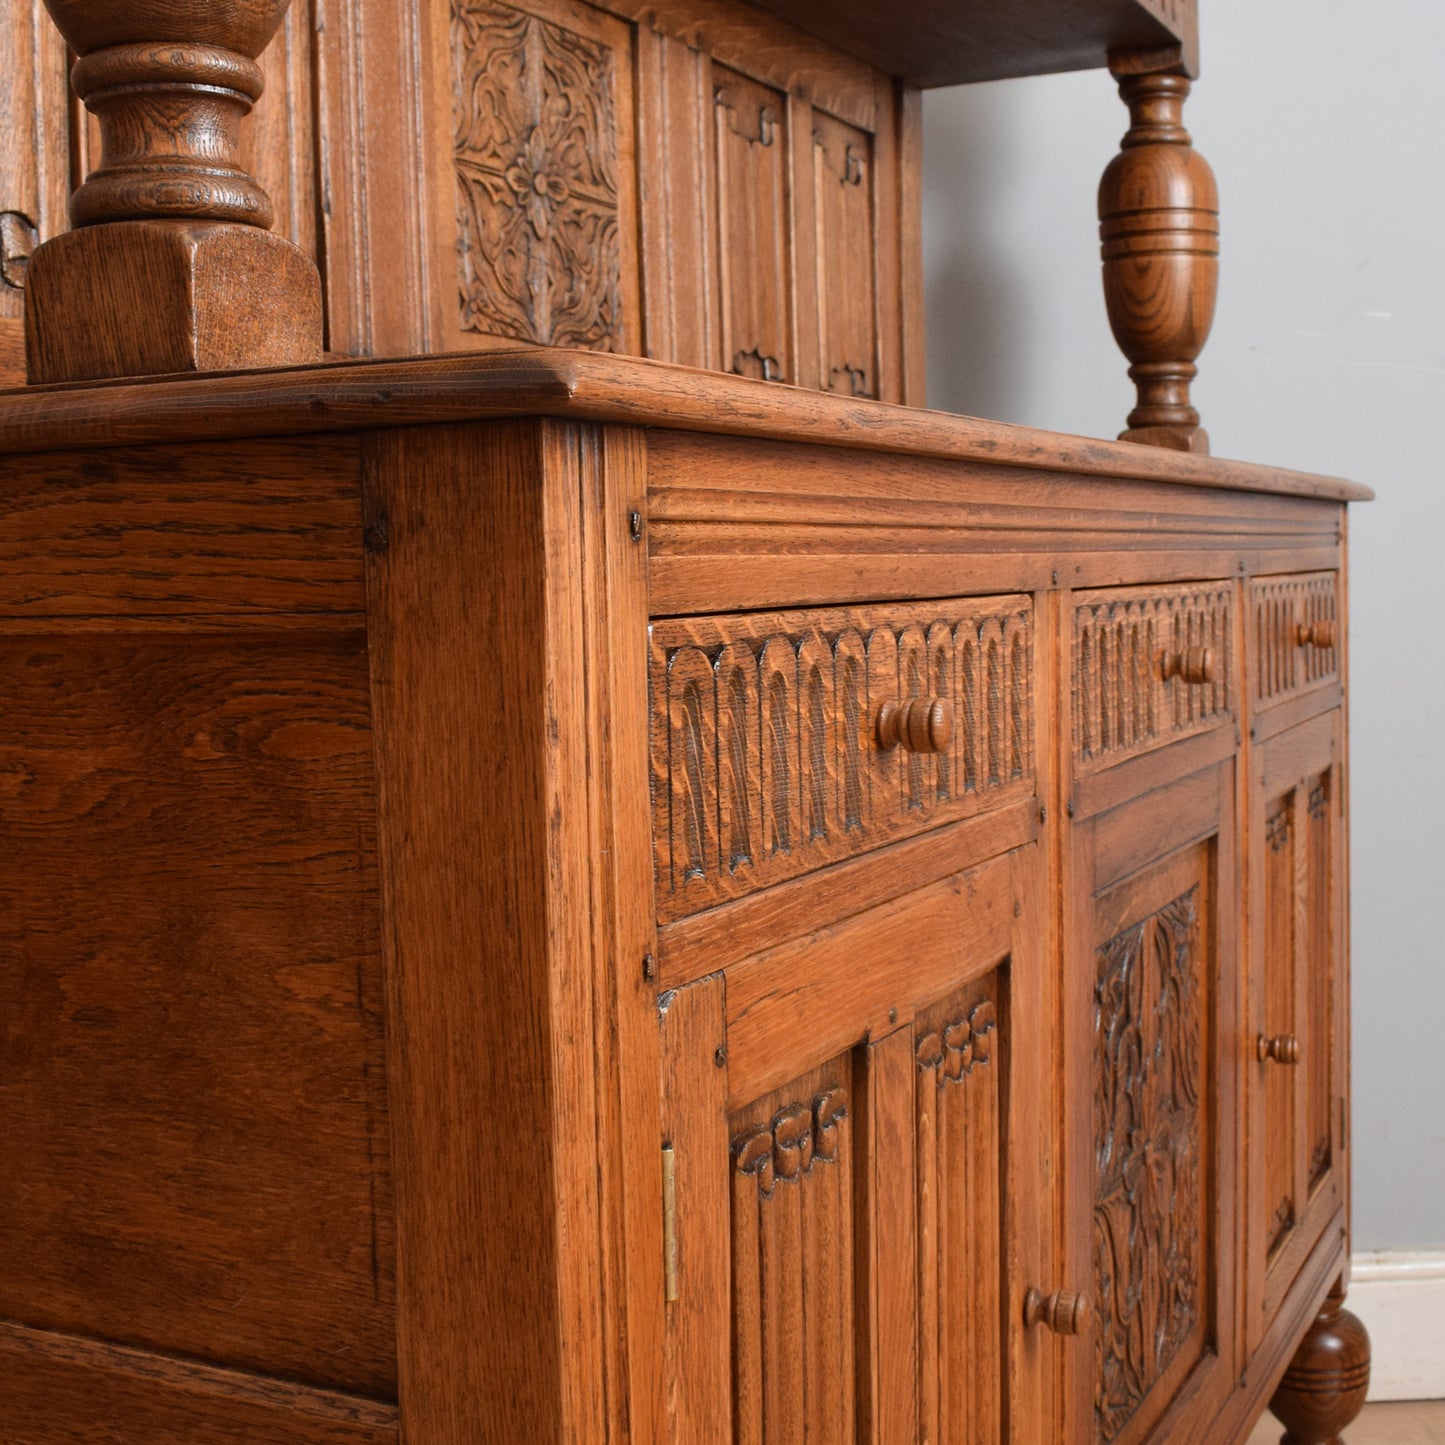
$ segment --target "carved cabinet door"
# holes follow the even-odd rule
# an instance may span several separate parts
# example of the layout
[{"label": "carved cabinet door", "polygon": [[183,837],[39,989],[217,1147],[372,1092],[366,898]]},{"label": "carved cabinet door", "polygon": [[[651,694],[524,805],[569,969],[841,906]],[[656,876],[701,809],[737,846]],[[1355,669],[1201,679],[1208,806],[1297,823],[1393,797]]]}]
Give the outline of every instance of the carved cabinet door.
[{"label": "carved cabinet door", "polygon": [[679,1445],[853,1445],[965,1445],[1054,1440],[1048,1350],[1024,1337],[1021,1301],[1026,1282],[1045,1269],[1051,1158],[1042,1070],[1050,1051],[1042,988],[1037,848],[1031,845],[743,960],[662,996],[667,1398],[669,1438]]},{"label": "carved cabinet door", "polygon": [[1333,710],[1266,740],[1253,751],[1248,882],[1252,898],[1246,1051],[1249,1113],[1248,1321],[1250,1347],[1256,1346],[1321,1234],[1343,1207],[1344,1039],[1339,1024],[1345,1010],[1343,846],[1344,820],[1341,774],[1342,714]]},{"label": "carved cabinet door", "polygon": [[[1096,1314],[1091,1337],[1067,1355],[1067,1419],[1061,1440],[1116,1445],[1174,1437],[1184,1396],[1191,1421],[1207,1418],[1228,1395],[1235,1376],[1232,1246],[1237,1092],[1225,1042],[1236,1033],[1234,994],[1238,886],[1235,842],[1236,764],[1232,755],[1192,773],[1182,743],[1080,786],[1072,837],[1065,981],[1069,1283],[1089,1290]],[[1230,751],[1232,728],[1214,751]]]}]

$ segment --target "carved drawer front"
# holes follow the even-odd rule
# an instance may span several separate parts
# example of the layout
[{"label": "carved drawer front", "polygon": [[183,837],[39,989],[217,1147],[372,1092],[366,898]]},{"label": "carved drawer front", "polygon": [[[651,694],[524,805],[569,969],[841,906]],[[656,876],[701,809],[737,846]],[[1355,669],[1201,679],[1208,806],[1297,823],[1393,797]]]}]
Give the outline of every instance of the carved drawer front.
[{"label": "carved drawer front", "polygon": [[1248,586],[1248,623],[1253,635],[1251,678],[1252,702],[1256,708],[1267,707],[1340,680],[1341,613],[1336,572],[1256,578]]},{"label": "carved drawer front", "polygon": [[1233,718],[1233,584],[1220,582],[1145,588],[1116,588],[1075,594],[1073,637],[1073,701],[1076,768],[1081,772],[1114,764],[1179,739],[1223,725]]},{"label": "carved drawer front", "polygon": [[652,627],[650,669],[654,833],[659,917],[670,920],[914,833],[1024,797],[1034,789],[1033,601],[1022,595],[857,609],[827,609],[656,622]]}]

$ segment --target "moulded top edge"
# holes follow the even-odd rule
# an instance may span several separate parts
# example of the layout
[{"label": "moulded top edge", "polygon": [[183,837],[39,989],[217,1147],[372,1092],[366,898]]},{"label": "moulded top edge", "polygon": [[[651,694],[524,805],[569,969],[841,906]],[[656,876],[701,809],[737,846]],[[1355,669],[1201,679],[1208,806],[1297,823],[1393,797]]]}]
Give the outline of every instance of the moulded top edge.
[{"label": "moulded top edge", "polygon": [[210,441],[533,416],[758,438],[1093,476],[1349,501],[1372,499],[1370,488],[1341,479],[1113,441],[1093,439],[824,393],[629,357],[549,348],[522,348],[395,360],[339,360],[302,368],[29,387],[0,392],[0,455],[188,441]]}]

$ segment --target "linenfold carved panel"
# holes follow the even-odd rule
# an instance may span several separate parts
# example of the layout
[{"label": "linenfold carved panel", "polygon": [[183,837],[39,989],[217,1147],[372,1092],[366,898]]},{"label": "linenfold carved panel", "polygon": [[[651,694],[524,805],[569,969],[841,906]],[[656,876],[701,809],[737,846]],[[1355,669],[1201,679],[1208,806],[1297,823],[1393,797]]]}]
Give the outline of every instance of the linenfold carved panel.
[{"label": "linenfold carved panel", "polygon": [[1340,656],[1338,637],[1328,646],[1315,645],[1316,627],[1339,628],[1339,598],[1335,572],[1254,579],[1249,588],[1249,621],[1255,635],[1253,685],[1256,705],[1278,702],[1320,686],[1340,681]]},{"label": "linenfold carved panel", "polygon": [[717,258],[721,295],[722,369],[761,380],[795,382],[796,368],[791,340],[792,242],[788,189],[790,142],[787,95],[756,82],[737,72],[714,66],[716,211],[718,228]]},{"label": "linenfold carved panel", "polygon": [[[1233,654],[1232,587],[1229,583],[1144,589],[1114,589],[1078,595],[1074,621],[1074,727],[1076,756],[1082,769],[1116,762],[1161,744],[1217,725],[1232,716],[1231,678]],[[1165,657],[1201,647],[1212,653],[1213,682],[1192,683],[1179,676],[1166,677]]]},{"label": "linenfold carved panel", "polygon": [[483,0],[452,0],[451,12],[461,329],[550,345],[618,349],[622,341],[617,134],[612,51],[603,44],[522,11]]},{"label": "linenfold carved panel", "polygon": [[1204,1275],[1201,1191],[1203,1112],[1203,1026],[1198,885],[1106,943],[1097,951],[1094,1254],[1098,1305],[1096,1413],[1097,1439],[1113,1441],[1126,1427],[1175,1359],[1200,1317]]},{"label": "linenfold carved panel", "polygon": [[[878,846],[882,842],[1017,799],[1033,789],[1032,600],[1014,596],[861,609],[829,609],[658,622],[653,625],[650,665],[654,835],[659,917],[671,919]],[[879,749],[876,718],[884,702],[914,697],[943,698],[957,718],[950,750],[934,755]]]},{"label": "linenfold carved panel", "polygon": [[915,1105],[919,1273],[919,1439],[938,1445],[962,1445],[1003,1439],[1003,1378],[1002,1297],[1007,1285],[998,1264],[1004,1141],[1000,1105],[1005,1058],[999,1031],[1002,974],[998,970],[959,996],[928,1011],[917,1023]]},{"label": "linenfold carved panel", "polygon": [[743,1123],[733,1137],[732,1205],[734,1402],[737,1440],[812,1439],[843,1442],[854,1438],[853,1257],[851,1125],[846,1091],[825,1074],[803,1082],[801,1096],[785,1103],[787,1092],[764,1101],[762,1122]]},{"label": "linenfold carved panel", "polygon": [[877,397],[876,252],[873,233],[874,193],[873,136],[821,112],[814,112],[814,169],[820,376],[823,389],[861,397]]}]

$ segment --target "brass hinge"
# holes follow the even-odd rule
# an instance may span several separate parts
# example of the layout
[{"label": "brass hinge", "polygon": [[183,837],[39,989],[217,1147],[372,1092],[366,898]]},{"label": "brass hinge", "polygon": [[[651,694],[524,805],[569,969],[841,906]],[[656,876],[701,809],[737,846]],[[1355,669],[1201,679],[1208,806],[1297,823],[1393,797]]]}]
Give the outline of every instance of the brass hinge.
[{"label": "brass hinge", "polygon": [[662,1147],[663,1227],[664,1274],[665,1298],[667,1303],[675,1302],[678,1297],[675,1177],[675,1156],[673,1147],[669,1144]]}]

